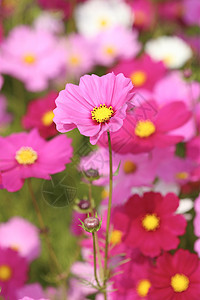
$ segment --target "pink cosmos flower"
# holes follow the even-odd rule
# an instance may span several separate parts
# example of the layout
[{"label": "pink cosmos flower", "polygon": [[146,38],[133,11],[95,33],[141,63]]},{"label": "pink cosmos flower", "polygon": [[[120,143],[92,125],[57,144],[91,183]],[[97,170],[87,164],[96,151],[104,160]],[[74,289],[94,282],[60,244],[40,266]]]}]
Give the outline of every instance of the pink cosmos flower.
[{"label": "pink cosmos flower", "polygon": [[144,259],[140,262],[132,260],[123,265],[118,268],[119,274],[112,278],[113,283],[112,288],[115,291],[110,294],[112,300],[147,300],[149,292],[151,286],[150,277],[151,265],[149,259]]},{"label": "pink cosmos flower", "polygon": [[198,238],[195,243],[194,248],[200,258],[200,194],[195,201],[195,205],[194,206],[195,210],[194,227],[194,233]]},{"label": "pink cosmos flower", "polygon": [[17,290],[17,295],[18,299],[23,300],[36,300],[34,299],[41,300],[47,300],[47,298],[40,284],[38,283],[31,283],[33,284],[29,284],[25,285],[21,288]]},{"label": "pink cosmos flower", "polygon": [[126,234],[124,239],[124,243],[129,246],[138,248],[144,255],[152,257],[158,256],[162,250],[168,251],[177,247],[179,243],[178,235],[183,235],[187,224],[185,218],[181,215],[175,215],[175,212],[179,205],[179,199],[175,194],[169,193],[164,197],[160,193],[148,192],[141,197],[137,195],[133,195],[125,205],[123,210],[121,210],[121,217],[119,212],[118,215],[118,219],[122,218]]},{"label": "pink cosmos flower", "polygon": [[197,0],[183,0],[183,7],[184,11],[183,18],[185,22],[189,25],[195,25],[200,26],[200,2]]},{"label": "pink cosmos flower", "polygon": [[36,100],[31,101],[28,105],[27,114],[23,117],[22,122],[24,128],[27,129],[37,128],[38,129],[41,136],[45,138],[51,137],[57,134],[57,131],[53,122],[54,114],[53,115],[53,110],[55,107],[55,100],[58,95],[58,93],[54,91],[52,91],[44,97]]},{"label": "pink cosmos flower", "polygon": [[91,144],[95,144],[103,133],[109,130],[109,131],[114,132],[120,129],[126,116],[127,103],[133,98],[133,86],[130,79],[126,78],[121,74],[116,76],[112,73],[111,73],[101,77],[94,75],[88,75],[82,76],[78,87],[72,84],[67,84],[65,90],[61,91],[56,101],[57,108],[53,111],[55,115],[54,120],[58,131],[65,132],[72,130],[76,127],[79,129],[80,133],[86,136],[90,136],[90,140]]},{"label": "pink cosmos flower", "polygon": [[23,132],[21,133],[16,133],[4,138],[0,136],[0,170],[2,174],[2,181],[4,188],[11,192],[19,190],[23,185],[25,179],[30,177],[43,178],[47,180],[51,180],[50,174],[54,174],[63,171],[65,168],[65,164],[69,163],[72,153],[71,140],[65,136],[58,136],[48,142],[43,139],[39,136],[38,131],[35,129],[28,133]]},{"label": "pink cosmos flower", "polygon": [[1,223],[0,226],[0,247],[5,248],[11,248],[17,251],[18,251],[21,256],[26,258],[29,262],[35,259],[39,256],[40,252],[40,247],[39,230],[32,224],[26,220],[22,218],[18,217],[15,217],[11,219],[6,223]]},{"label": "pink cosmos flower", "polygon": [[123,61],[116,65],[112,70],[115,74],[117,74],[121,72],[127,77],[131,78],[135,88],[138,89],[143,89],[152,90],[154,86],[159,80],[163,78],[166,72],[166,69],[163,63],[164,62],[156,62],[151,59],[147,54],[143,54],[142,56],[133,60],[131,60]]},{"label": "pink cosmos flower", "polygon": [[163,3],[158,3],[158,10],[159,16],[163,19],[173,21],[177,21],[183,18],[184,10],[183,1],[177,0],[169,0],[171,1],[161,2]]},{"label": "pink cosmos flower", "polygon": [[13,76],[24,82],[27,89],[31,91],[41,91],[47,88],[49,80],[55,79],[60,73],[63,67],[65,56],[64,52],[55,36],[45,31],[34,30],[26,26],[18,26],[13,29],[5,40],[1,43],[1,64],[2,72]]},{"label": "pink cosmos flower", "polygon": [[62,39],[62,45],[64,49],[65,53],[66,75],[69,80],[79,79],[81,75],[91,72],[94,65],[94,58],[93,49],[92,45],[90,41],[84,37],[78,34],[72,34],[67,37],[67,39]]},{"label": "pink cosmos flower", "polygon": [[[151,101],[152,102],[144,102],[139,104],[141,105],[133,110],[131,109],[127,115],[123,125],[117,132],[112,133],[112,147],[115,152],[123,153],[137,153],[150,151],[154,148],[162,148],[166,147],[171,146],[181,141],[183,137],[175,135],[170,135],[171,131],[181,126],[187,122],[191,116],[191,114],[188,110],[183,102],[179,101],[175,101],[159,108],[155,102]],[[107,140],[102,137],[99,143],[104,146],[108,145],[107,144]],[[136,98],[134,98],[136,104]]]},{"label": "pink cosmos flower", "polygon": [[8,299],[17,300],[17,294],[16,296],[17,289],[18,289],[23,286],[28,277],[28,266],[25,258],[20,257],[18,253],[15,251],[11,249],[4,249],[0,248],[0,278],[1,296],[5,297],[4,298],[4,299]]},{"label": "pink cosmos flower", "polygon": [[128,29],[121,27],[116,27],[105,31],[99,34],[94,40],[94,58],[97,64],[105,66],[109,66],[113,64],[117,59],[129,59],[135,57],[141,49],[141,46],[138,40],[138,35],[136,31],[132,31]]},{"label": "pink cosmos flower", "polygon": [[155,9],[152,2],[148,0],[132,0],[130,4],[132,8],[134,15],[134,27],[136,26],[137,28],[146,30],[150,29],[150,28],[154,22],[155,16]]},{"label": "pink cosmos flower", "polygon": [[198,300],[200,297],[200,265],[199,260],[197,255],[193,254],[186,250],[180,249],[172,256],[170,253],[165,253],[157,259],[157,264],[156,268],[152,268],[151,275],[152,288],[150,289],[149,300],[159,300],[163,299],[168,300],[174,299],[179,300],[189,300],[187,299]]},{"label": "pink cosmos flower", "polygon": [[190,160],[191,159],[177,157],[174,155],[173,157],[164,159],[158,166],[157,168],[157,172],[156,172],[158,177],[168,183],[177,183],[180,185],[182,185],[192,180],[192,173],[195,169],[195,165],[194,161]]},{"label": "pink cosmos flower", "polygon": [[160,80],[159,80],[155,86],[153,93],[155,98],[157,102],[161,105],[175,101],[183,101],[189,108],[193,108],[194,104],[196,104],[198,99],[200,96],[200,83],[192,80],[191,84],[184,80],[183,76],[184,75],[177,71],[174,71],[169,74]]},{"label": "pink cosmos flower", "polygon": [[0,95],[0,131],[7,125],[11,122],[12,118],[11,114],[7,112],[7,103],[6,98],[2,95]]}]

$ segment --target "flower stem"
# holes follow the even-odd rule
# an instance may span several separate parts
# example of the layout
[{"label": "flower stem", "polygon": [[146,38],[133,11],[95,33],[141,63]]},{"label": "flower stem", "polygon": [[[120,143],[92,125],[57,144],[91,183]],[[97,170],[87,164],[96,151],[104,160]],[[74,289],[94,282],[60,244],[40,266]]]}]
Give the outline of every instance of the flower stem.
[{"label": "flower stem", "polygon": [[40,229],[44,236],[44,238],[49,254],[49,256],[54,264],[59,276],[62,272],[62,270],[60,266],[55,253],[53,249],[49,238],[47,229],[44,223],[44,221],[39,207],[35,196],[33,190],[32,186],[31,179],[28,179],[28,186],[32,201],[33,205],[37,215]]},{"label": "flower stem", "polygon": [[112,150],[110,133],[108,130],[107,134],[108,136],[109,154],[109,198],[107,216],[106,237],[105,244],[105,249],[104,268],[104,288],[105,290],[104,295],[104,299],[106,300],[107,298],[107,293],[106,288],[107,290],[108,271],[108,256],[109,238],[110,222],[111,214],[112,196],[113,177],[112,156]]},{"label": "flower stem", "polygon": [[98,279],[97,273],[96,258],[96,243],[95,234],[97,234],[93,232],[92,234],[93,240],[93,249],[94,265],[94,276],[98,287],[101,288],[101,286]]}]

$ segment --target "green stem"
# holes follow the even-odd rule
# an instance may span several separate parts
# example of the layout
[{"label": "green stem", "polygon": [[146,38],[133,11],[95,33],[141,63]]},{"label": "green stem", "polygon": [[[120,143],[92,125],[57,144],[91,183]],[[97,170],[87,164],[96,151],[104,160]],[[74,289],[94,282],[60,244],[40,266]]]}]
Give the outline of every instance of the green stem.
[{"label": "green stem", "polygon": [[93,249],[94,265],[94,276],[98,287],[101,288],[101,286],[98,279],[97,273],[96,258],[96,244],[95,233],[92,233],[93,241]]},{"label": "green stem", "polygon": [[106,288],[107,290],[108,271],[108,257],[109,239],[110,222],[111,214],[112,196],[113,179],[112,154],[112,150],[110,133],[108,130],[107,134],[108,136],[109,154],[109,176],[109,198],[107,216],[106,237],[105,244],[105,249],[104,268],[104,288],[105,290],[104,295],[104,299],[106,300],[107,298],[107,293]]},{"label": "green stem", "polygon": [[49,238],[47,229],[44,223],[41,212],[34,194],[32,186],[31,179],[28,179],[28,186],[32,201],[34,207],[37,215],[40,228],[40,229],[43,234],[44,238],[49,254],[49,256],[54,264],[55,268],[56,268],[59,275],[62,273],[62,270],[59,264],[55,253],[53,249]]}]

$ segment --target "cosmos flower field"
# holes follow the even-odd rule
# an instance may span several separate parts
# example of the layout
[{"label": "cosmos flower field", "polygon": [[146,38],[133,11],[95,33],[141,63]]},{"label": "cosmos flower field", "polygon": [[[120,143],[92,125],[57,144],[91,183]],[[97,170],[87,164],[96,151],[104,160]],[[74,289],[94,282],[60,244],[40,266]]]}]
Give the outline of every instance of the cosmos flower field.
[{"label": "cosmos flower field", "polygon": [[200,63],[200,0],[0,0],[0,300],[200,300]]}]

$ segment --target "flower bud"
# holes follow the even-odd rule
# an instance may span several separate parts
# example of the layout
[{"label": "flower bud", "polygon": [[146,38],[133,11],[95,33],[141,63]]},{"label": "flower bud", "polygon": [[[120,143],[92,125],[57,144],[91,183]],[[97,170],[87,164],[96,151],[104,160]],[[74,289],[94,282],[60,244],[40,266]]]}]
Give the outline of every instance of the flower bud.
[{"label": "flower bud", "polygon": [[79,201],[81,202],[78,203],[78,207],[82,210],[88,210],[90,208],[90,204],[88,200],[83,200],[85,199]]},{"label": "flower bud", "polygon": [[80,225],[84,230],[88,232],[93,233],[97,231],[101,228],[102,221],[99,220],[97,216],[95,217],[87,217],[84,221],[83,223],[80,219],[82,225]]},{"label": "flower bud", "polygon": [[191,69],[185,69],[183,72],[185,78],[187,79],[191,77],[192,76],[192,72]]},{"label": "flower bud", "polygon": [[84,175],[87,176],[85,177],[91,181],[99,179],[100,175],[99,177],[99,171],[97,169],[93,169],[91,168],[89,169],[84,171]]}]

